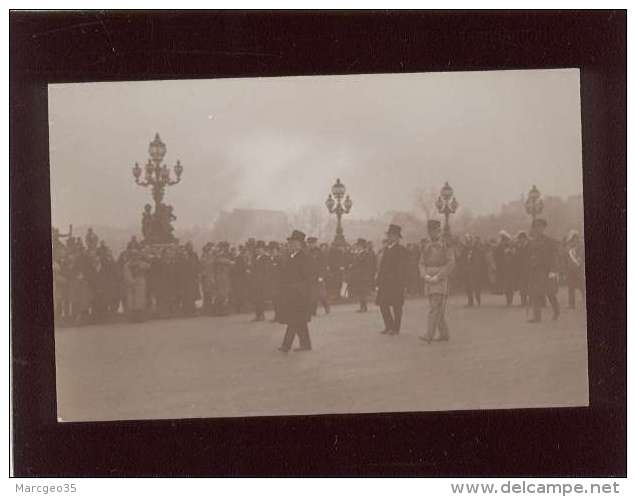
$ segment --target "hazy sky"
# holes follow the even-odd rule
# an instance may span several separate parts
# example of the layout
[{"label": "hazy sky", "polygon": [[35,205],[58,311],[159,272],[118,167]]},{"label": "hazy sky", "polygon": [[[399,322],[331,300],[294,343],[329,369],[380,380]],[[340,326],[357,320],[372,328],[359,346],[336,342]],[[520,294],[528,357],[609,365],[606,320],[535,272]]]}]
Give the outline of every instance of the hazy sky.
[{"label": "hazy sky", "polygon": [[157,131],[167,146],[166,160],[170,166],[180,159],[185,171],[181,183],[168,189],[165,201],[174,206],[180,228],[211,223],[220,209],[243,208],[291,209],[307,204],[323,204],[337,176],[343,180],[355,204],[349,217],[367,218],[391,210],[412,210],[416,188],[439,189],[447,179],[453,187],[459,202],[477,214],[497,211],[502,203],[517,198],[535,183],[545,195],[568,195],[582,192],[579,79],[578,70],[544,70],[374,75],[65,84],[49,86],[52,211],[54,225],[83,224],[128,226],[139,223],[143,205],[150,201],[150,192],[134,184],[131,168],[136,160],[143,166],[148,159],[148,144]]}]

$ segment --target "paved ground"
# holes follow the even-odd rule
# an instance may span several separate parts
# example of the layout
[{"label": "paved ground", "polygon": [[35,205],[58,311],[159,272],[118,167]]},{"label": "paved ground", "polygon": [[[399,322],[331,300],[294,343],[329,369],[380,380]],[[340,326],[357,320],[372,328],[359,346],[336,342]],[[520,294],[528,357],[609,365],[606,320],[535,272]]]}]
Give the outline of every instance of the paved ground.
[{"label": "paved ground", "polygon": [[452,337],[450,342],[427,345],[416,339],[424,327],[427,304],[425,300],[413,300],[406,303],[402,334],[395,337],[380,335],[381,317],[374,305],[368,314],[355,314],[353,305],[336,306],[330,315],[317,317],[310,325],[314,348],[313,352],[283,354],[277,351],[284,331],[280,324],[248,322],[251,316],[208,317],[58,329],[56,335],[58,414],[63,421],[137,419],[325,413],[444,410],[527,407],[587,406],[588,402],[586,324],[584,312],[564,310],[560,320],[528,325],[524,309],[502,307],[501,297],[487,296],[482,308],[463,309],[464,298],[458,297],[449,300],[448,313]]}]

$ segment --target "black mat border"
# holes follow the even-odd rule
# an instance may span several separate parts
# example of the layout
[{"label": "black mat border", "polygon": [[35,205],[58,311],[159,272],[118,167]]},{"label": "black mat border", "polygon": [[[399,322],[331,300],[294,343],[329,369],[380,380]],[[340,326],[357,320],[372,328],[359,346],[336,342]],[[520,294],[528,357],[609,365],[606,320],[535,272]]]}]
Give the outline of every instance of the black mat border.
[{"label": "black mat border", "polygon": [[[65,11],[10,14],[10,245],[11,249],[14,457],[16,476],[89,476],[338,475],[501,476],[626,475],[626,11],[481,11],[477,12],[415,11],[273,12]],[[55,413],[54,341],[52,324],[50,255],[50,207],[46,84],[56,82],[477,70],[548,68],[581,67],[585,215],[587,254],[589,362],[591,407],[585,408],[187,420],[138,422],[57,424]]]}]

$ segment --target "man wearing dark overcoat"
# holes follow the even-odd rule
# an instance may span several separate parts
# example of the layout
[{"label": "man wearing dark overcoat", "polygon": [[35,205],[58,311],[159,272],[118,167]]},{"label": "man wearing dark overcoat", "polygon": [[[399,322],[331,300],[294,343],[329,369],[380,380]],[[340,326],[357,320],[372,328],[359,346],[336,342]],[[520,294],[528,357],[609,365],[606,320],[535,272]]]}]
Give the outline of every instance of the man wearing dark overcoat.
[{"label": "man wearing dark overcoat", "polygon": [[311,317],[311,295],[312,273],[309,257],[304,250],[305,242],[305,234],[295,229],[288,239],[289,253],[285,258],[281,267],[280,282],[281,299],[280,304],[280,322],[287,325],[285,336],[279,350],[285,353],[289,351],[297,334],[299,338],[299,347],[294,351],[311,351],[311,344],[308,327]]},{"label": "man wearing dark overcoat", "polygon": [[405,292],[408,282],[408,250],[400,244],[401,234],[401,227],[391,223],[387,232],[387,243],[382,254],[376,280],[377,292],[376,303],[380,308],[385,328],[381,333],[384,334],[397,335],[400,331]]},{"label": "man wearing dark overcoat", "polygon": [[266,288],[268,283],[269,269],[269,258],[266,253],[266,245],[264,241],[258,240],[255,246],[255,255],[249,269],[252,302],[254,307],[255,315],[253,321],[263,321],[264,319]]},{"label": "man wearing dark overcoat", "polygon": [[558,288],[558,250],[557,241],[543,234],[547,225],[547,221],[541,218],[537,218],[532,222],[531,236],[528,245],[528,294],[533,314],[529,322],[536,323],[541,322],[541,309],[547,296],[553,310],[553,319],[556,320],[560,314],[560,306],[556,296]]},{"label": "man wearing dark overcoat", "polygon": [[374,255],[370,249],[366,240],[359,238],[355,244],[353,260],[349,272],[349,277],[351,289],[353,296],[357,298],[360,306],[357,312],[368,312],[367,301],[368,297],[371,292],[375,276],[376,264]]}]

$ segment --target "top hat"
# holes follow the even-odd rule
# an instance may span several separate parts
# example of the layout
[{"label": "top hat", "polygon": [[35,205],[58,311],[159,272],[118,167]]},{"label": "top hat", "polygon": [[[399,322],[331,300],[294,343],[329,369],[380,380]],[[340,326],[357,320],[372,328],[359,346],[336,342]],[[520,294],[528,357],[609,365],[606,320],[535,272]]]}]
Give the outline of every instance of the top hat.
[{"label": "top hat", "polygon": [[431,219],[427,221],[427,227],[428,231],[430,231],[436,229],[440,229],[441,227],[441,223],[439,220]]},{"label": "top hat", "polygon": [[548,224],[546,220],[542,218],[537,218],[532,221],[532,227],[547,227],[547,223]]},{"label": "top hat", "polygon": [[294,240],[305,243],[306,234],[298,230],[293,230],[291,236],[286,240],[290,241]]},{"label": "top hat", "polygon": [[401,227],[397,225],[393,224],[390,224],[388,230],[386,234],[391,236],[391,234],[396,235],[401,238],[402,237],[401,232]]},{"label": "top hat", "polygon": [[317,238],[312,236],[313,237],[308,237],[307,240],[308,243],[314,243],[318,241],[318,239]]}]

